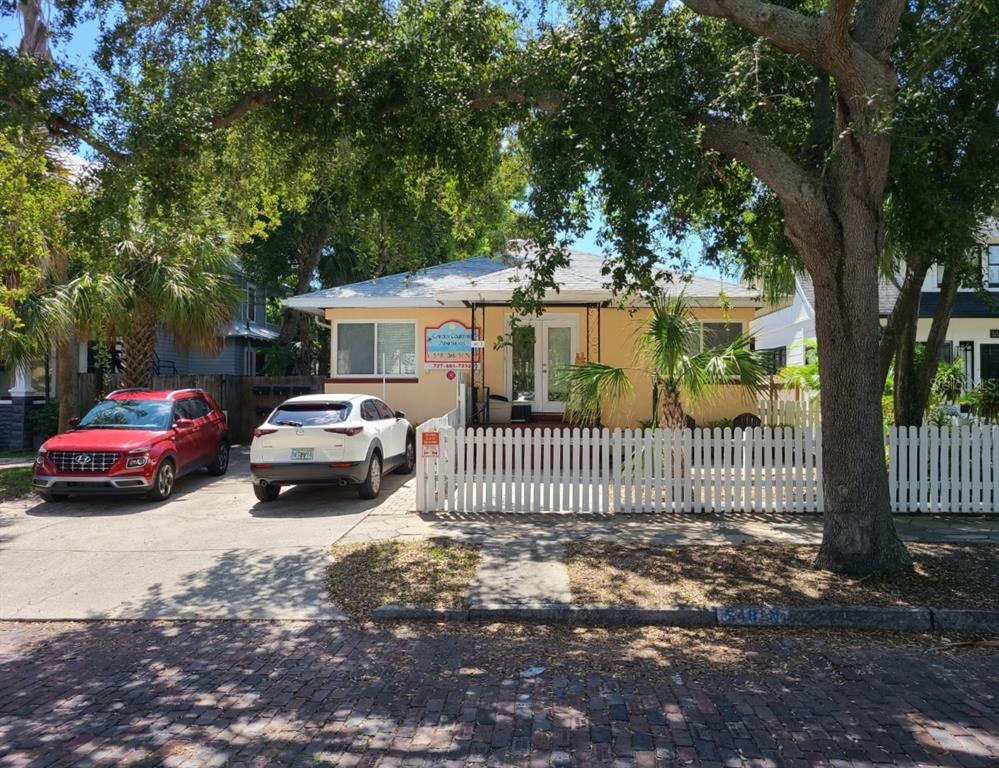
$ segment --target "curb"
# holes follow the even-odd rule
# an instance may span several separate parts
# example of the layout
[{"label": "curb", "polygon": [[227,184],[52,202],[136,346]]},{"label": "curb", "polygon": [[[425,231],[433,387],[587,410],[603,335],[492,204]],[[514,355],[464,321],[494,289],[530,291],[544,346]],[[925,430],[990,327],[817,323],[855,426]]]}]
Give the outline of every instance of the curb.
[{"label": "curb", "polygon": [[528,604],[524,605],[485,604],[466,608],[425,608],[403,605],[386,605],[373,610],[373,619],[384,621],[466,621],[549,624],[576,626],[753,627],[757,628],[778,627],[872,630],[899,632],[924,632],[939,630],[999,633],[999,611],[899,606],[844,606],[778,607],[762,605],[704,607],[692,606],[666,606],[653,608],[607,605]]}]

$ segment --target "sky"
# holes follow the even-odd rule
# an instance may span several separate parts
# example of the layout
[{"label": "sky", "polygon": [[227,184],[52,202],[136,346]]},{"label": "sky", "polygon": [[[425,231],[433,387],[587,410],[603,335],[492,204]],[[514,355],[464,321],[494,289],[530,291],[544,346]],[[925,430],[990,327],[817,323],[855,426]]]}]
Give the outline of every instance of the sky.
[{"label": "sky", "polygon": [[[69,38],[52,41],[51,47],[54,59],[81,69],[89,69],[92,65],[90,61],[99,31],[96,19],[83,22],[76,27]],[[716,268],[708,265],[700,265],[700,244],[695,238],[683,243],[683,250],[690,264],[695,265],[694,274],[718,279],[723,277]],[[20,25],[17,18],[10,16],[0,17],[0,44],[6,47],[15,47],[21,35]],[[602,249],[597,243],[597,232],[601,221],[595,221],[589,232],[572,245],[577,250],[600,253]],[[731,281],[732,277],[728,275],[725,279]]]}]

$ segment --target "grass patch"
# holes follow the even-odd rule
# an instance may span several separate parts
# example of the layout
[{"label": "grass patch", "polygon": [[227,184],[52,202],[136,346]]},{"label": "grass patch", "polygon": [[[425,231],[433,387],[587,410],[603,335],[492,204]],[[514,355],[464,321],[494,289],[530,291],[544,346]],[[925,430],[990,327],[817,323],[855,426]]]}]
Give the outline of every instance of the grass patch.
[{"label": "grass patch", "polygon": [[4,501],[18,498],[27,494],[32,490],[32,467],[17,467],[15,468],[0,468],[0,501]]},{"label": "grass patch", "polygon": [[332,547],[333,562],[327,568],[327,587],[332,602],[356,619],[368,619],[374,607],[390,604],[404,604],[425,607],[447,608],[463,606],[468,587],[480,558],[479,546],[450,539],[436,538],[411,541],[393,541],[337,546]]},{"label": "grass patch", "polygon": [[7,451],[0,451],[0,459],[15,460],[23,460],[27,461],[32,460],[36,457],[36,452],[23,450],[11,450]]},{"label": "grass patch", "polygon": [[908,544],[915,561],[913,572],[891,576],[855,579],[812,568],[819,547],[810,545],[759,544],[736,546],[693,545],[653,547],[643,545],[627,546],[598,542],[568,544],[566,560],[574,602],[585,604],[605,603],[649,607],[673,605],[767,604],[781,606],[830,604],[853,605],[908,605],[999,609],[999,546],[988,544]]}]

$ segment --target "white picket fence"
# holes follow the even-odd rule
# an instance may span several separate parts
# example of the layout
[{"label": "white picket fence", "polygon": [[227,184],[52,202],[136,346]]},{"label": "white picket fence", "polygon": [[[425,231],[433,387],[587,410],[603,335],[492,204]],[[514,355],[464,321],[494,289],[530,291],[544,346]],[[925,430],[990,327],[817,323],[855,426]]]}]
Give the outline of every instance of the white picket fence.
[{"label": "white picket fence", "polygon": [[802,400],[760,399],[757,404],[757,413],[764,427],[808,427],[821,425],[820,404],[818,400]]},{"label": "white picket fence", "polygon": [[992,513],[999,512],[999,426],[962,424],[958,426],[891,427],[888,432],[889,485],[892,497],[893,509],[897,512],[937,512]]},{"label": "white picket fence", "polygon": [[[603,514],[649,512],[821,512],[823,507],[820,427],[785,428],[662,430],[600,429],[532,430],[455,428],[443,417],[422,424],[418,431],[417,506],[420,511],[477,512],[570,512]],[[893,509],[898,512],[954,512],[993,513],[999,511],[999,427],[964,426],[951,429],[927,426],[920,429],[892,428],[888,435],[889,478]],[[437,432],[435,440],[424,445],[423,432]]]}]

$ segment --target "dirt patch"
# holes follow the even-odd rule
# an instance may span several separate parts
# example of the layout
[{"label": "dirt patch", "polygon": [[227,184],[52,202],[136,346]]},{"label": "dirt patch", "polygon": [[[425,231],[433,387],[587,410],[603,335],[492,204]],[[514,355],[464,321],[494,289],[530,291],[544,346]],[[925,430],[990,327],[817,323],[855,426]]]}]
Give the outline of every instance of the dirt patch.
[{"label": "dirt patch", "polygon": [[425,607],[447,608],[463,606],[470,582],[480,558],[479,546],[468,543],[443,538],[401,542],[393,541],[336,546],[332,548],[333,561],[327,569],[327,585],[331,601],[354,618],[365,620],[370,618],[371,611],[380,605],[403,604]]},{"label": "dirt patch", "polygon": [[910,605],[999,609],[999,546],[987,544],[909,544],[916,565],[911,573],[857,580],[812,568],[819,547],[811,545],[760,544],[736,546],[625,546],[608,543],[588,542],[568,544],[566,558],[574,602],[581,604],[605,603],[649,607],[672,605],[765,604],[787,606],[826,604],[859,605]]}]

